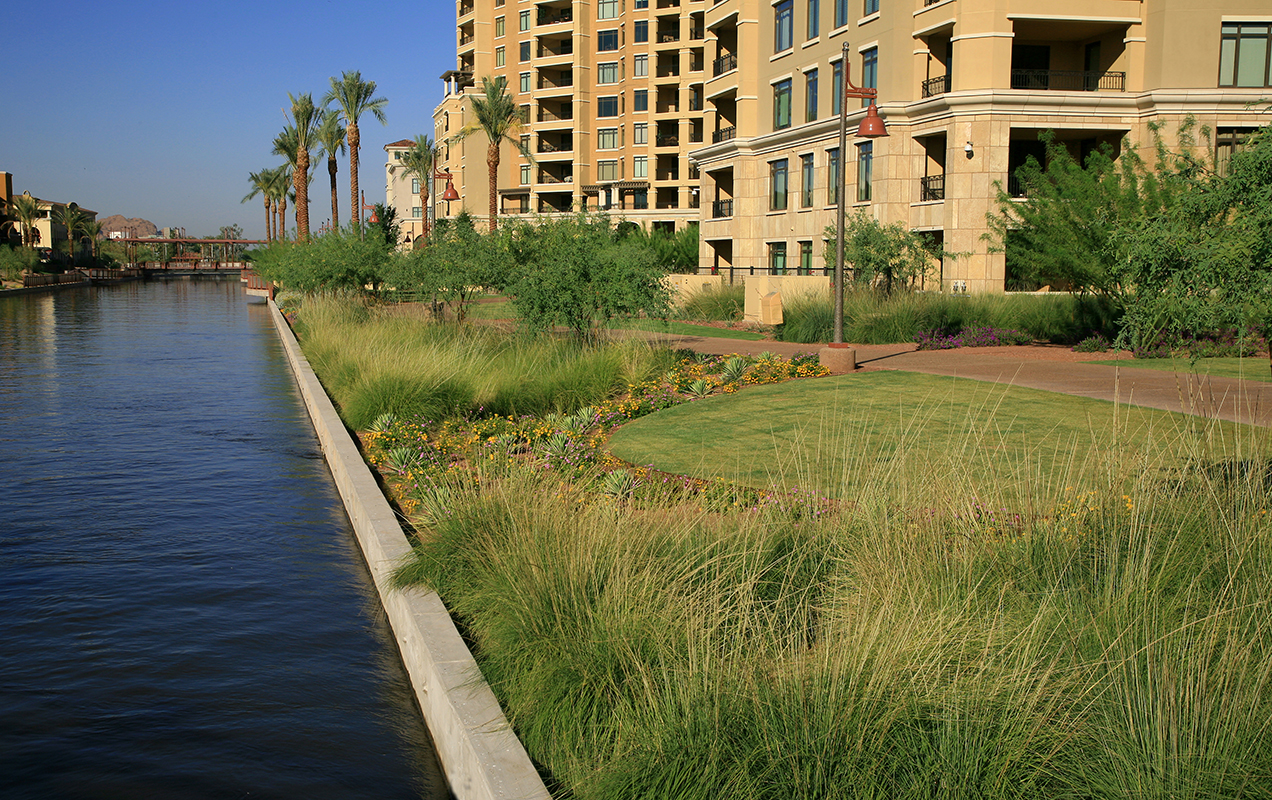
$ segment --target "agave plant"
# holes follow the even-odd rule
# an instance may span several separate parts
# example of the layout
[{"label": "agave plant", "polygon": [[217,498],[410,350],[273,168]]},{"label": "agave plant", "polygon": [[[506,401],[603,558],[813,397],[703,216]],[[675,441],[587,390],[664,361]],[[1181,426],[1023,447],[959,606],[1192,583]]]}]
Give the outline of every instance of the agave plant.
[{"label": "agave plant", "polygon": [[386,464],[400,474],[406,473],[419,462],[420,458],[418,451],[410,447],[398,447],[390,450],[386,456]]},{"label": "agave plant", "polygon": [[388,431],[395,422],[395,416],[391,413],[383,413],[375,418],[366,430],[372,432],[383,433]]},{"label": "agave plant", "polygon": [[723,382],[728,383],[733,383],[740,382],[745,374],[750,364],[749,360],[745,357],[741,356],[737,356],[725,362],[721,376]]},{"label": "agave plant", "polygon": [[603,494],[621,500],[629,499],[633,494],[637,485],[636,478],[626,470],[616,470],[606,474],[602,479],[601,490]]},{"label": "agave plant", "polygon": [[561,432],[557,432],[548,438],[542,445],[542,449],[550,456],[563,458],[568,454],[571,444],[571,440],[568,434]]},{"label": "agave plant", "polygon": [[689,384],[687,392],[697,398],[703,398],[711,394],[714,387],[710,381],[706,379],[698,379]]},{"label": "agave plant", "polygon": [[755,358],[760,361],[772,361],[777,360],[778,356],[774,353],[770,351],[764,351]]},{"label": "agave plant", "polygon": [[433,485],[418,493],[417,497],[418,501],[416,516],[417,521],[427,524],[452,516],[453,500],[453,493],[450,487],[445,485]]},{"label": "agave plant", "polygon": [[598,413],[594,407],[589,406],[578,410],[575,414],[566,417],[561,420],[563,427],[581,434],[585,433],[595,425],[598,419]]}]

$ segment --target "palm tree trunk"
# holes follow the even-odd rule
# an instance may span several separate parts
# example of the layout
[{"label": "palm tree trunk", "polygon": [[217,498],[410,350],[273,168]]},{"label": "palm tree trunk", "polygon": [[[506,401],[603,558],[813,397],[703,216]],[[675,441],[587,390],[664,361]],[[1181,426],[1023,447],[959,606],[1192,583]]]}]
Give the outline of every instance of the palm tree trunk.
[{"label": "palm tree trunk", "polygon": [[329,155],[328,160],[328,168],[330,179],[330,183],[332,214],[332,226],[333,230],[339,230],[338,211],[337,184],[337,173],[338,169],[336,159],[334,155]]},{"label": "palm tree trunk", "polygon": [[426,242],[428,241],[430,230],[430,225],[428,201],[429,195],[429,184],[432,180],[431,175],[432,171],[431,168],[428,181],[421,181],[421,189],[420,193],[423,222],[422,230]]},{"label": "palm tree trunk", "polygon": [[497,173],[500,160],[500,142],[496,141],[489,144],[487,155],[489,206],[489,231],[494,232],[497,227],[498,199],[497,194]]},{"label": "palm tree trunk", "polygon": [[287,239],[286,224],[286,218],[287,204],[286,197],[283,197],[280,203],[278,225],[279,223],[279,238],[285,241]]},{"label": "palm tree trunk", "polygon": [[267,242],[272,242],[272,225],[271,202],[268,196],[264,196],[264,205],[266,216],[266,226]]},{"label": "palm tree trunk", "polygon": [[295,186],[296,202],[297,239],[301,242],[307,242],[309,238],[308,170],[310,165],[310,160],[307,148],[301,146],[297,153],[297,167],[293,177]]},{"label": "palm tree trunk", "polygon": [[361,236],[362,224],[362,210],[359,195],[359,155],[360,135],[356,120],[348,120],[347,131],[347,138],[349,151],[350,167],[351,203],[351,217],[355,222],[355,227]]}]

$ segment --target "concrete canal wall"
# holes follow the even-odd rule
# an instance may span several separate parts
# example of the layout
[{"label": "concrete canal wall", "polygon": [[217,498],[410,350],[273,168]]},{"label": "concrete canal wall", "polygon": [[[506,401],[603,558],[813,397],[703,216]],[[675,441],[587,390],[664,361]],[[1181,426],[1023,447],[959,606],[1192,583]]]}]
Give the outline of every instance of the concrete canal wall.
[{"label": "concrete canal wall", "polygon": [[550,796],[490,690],[436,592],[417,589],[402,591],[389,588],[391,573],[409,551],[409,543],[385,497],[303,354],[285,319],[271,299],[269,307],[300,390],[381,599],[451,789],[459,800],[547,800]]}]

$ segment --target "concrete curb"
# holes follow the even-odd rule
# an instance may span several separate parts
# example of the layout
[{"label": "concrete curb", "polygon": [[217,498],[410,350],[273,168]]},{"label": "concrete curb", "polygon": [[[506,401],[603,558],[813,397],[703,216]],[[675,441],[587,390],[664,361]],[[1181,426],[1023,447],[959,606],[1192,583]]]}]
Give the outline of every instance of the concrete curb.
[{"label": "concrete curb", "polygon": [[516,736],[436,592],[392,589],[389,584],[393,569],[411,549],[391,507],[300,349],[293,334],[274,301],[269,300],[270,310],[288,359],[378,591],[452,792],[460,800],[547,800],[551,797]]}]

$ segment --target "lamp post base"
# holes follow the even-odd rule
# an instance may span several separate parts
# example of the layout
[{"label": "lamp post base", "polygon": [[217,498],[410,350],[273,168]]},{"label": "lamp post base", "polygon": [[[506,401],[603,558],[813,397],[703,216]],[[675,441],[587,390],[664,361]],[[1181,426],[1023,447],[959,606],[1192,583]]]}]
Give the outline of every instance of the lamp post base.
[{"label": "lamp post base", "polygon": [[847,344],[830,344],[820,349],[818,353],[820,365],[824,367],[834,374],[844,374],[854,372],[857,366],[855,349]]}]

